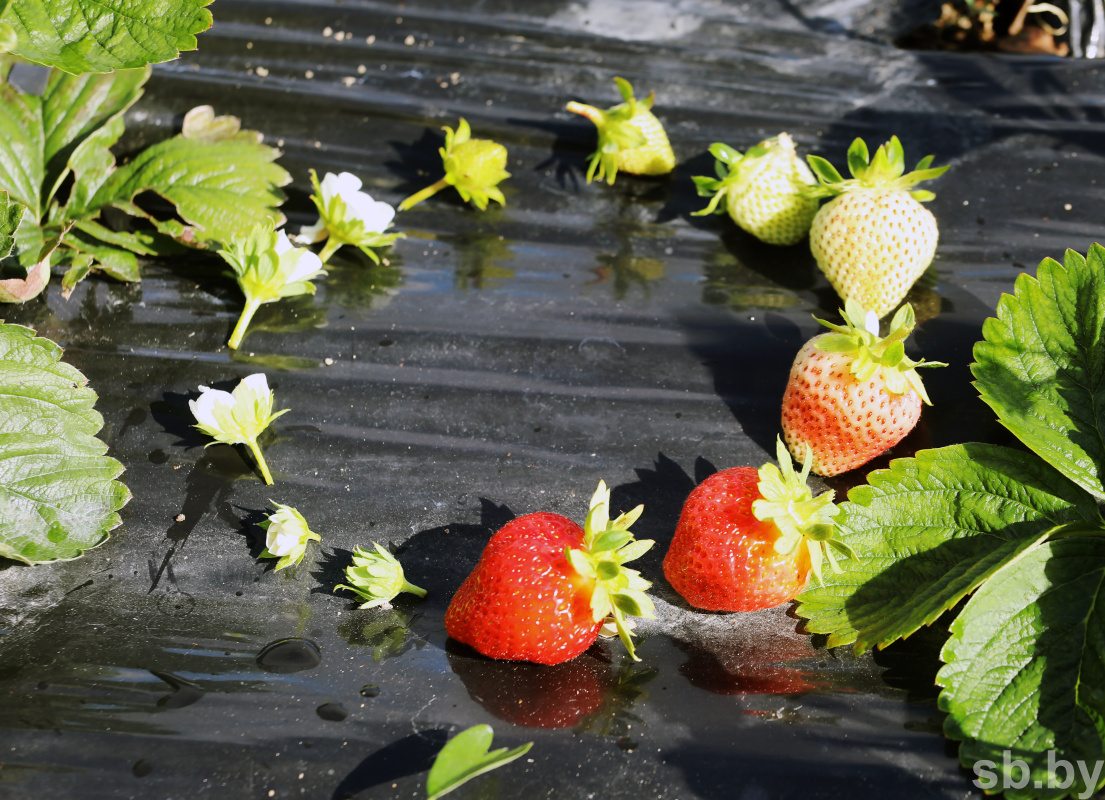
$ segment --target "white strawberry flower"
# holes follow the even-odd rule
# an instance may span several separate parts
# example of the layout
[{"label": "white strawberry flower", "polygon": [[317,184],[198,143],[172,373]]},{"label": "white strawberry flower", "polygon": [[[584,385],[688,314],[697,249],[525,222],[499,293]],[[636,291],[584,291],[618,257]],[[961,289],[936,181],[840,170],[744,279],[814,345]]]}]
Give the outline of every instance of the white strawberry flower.
[{"label": "white strawberry flower", "polygon": [[315,293],[315,288],[311,281],[324,273],[322,261],[308,249],[295,247],[285,232],[274,230],[271,223],[256,225],[248,235],[235,237],[219,253],[232,267],[238,283],[246,298],[244,308],[228,343],[231,348],[238,348],[253,316],[261,305],[288,297]]},{"label": "white strawberry flower", "polygon": [[258,436],[278,417],[285,413],[287,409],[272,413],[274,394],[269,388],[264,373],[258,373],[244,378],[231,393],[201,385],[199,398],[189,401],[189,406],[197,422],[196,428],[215,439],[212,443],[237,444],[246,444],[254,455],[266,483],[272,485],[273,479],[257,443]]},{"label": "white strawberry flower", "polygon": [[261,523],[261,527],[266,530],[266,547],[260,556],[281,558],[274,569],[278,570],[298,564],[302,560],[309,541],[321,541],[321,537],[310,529],[305,519],[297,509],[274,502],[278,510],[270,515],[267,520]]},{"label": "white strawberry flower", "polygon": [[356,176],[346,171],[338,174],[326,173],[320,184],[314,170],[310,170],[314,192],[311,197],[321,217],[315,224],[302,228],[296,239],[298,243],[308,245],[328,240],[320,254],[321,263],[325,264],[333,253],[344,244],[355,245],[378,264],[380,260],[372,248],[388,246],[404,234],[384,234],[395,216],[395,210],[386,202],[374,200],[368,193],[361,191],[362,181]]}]

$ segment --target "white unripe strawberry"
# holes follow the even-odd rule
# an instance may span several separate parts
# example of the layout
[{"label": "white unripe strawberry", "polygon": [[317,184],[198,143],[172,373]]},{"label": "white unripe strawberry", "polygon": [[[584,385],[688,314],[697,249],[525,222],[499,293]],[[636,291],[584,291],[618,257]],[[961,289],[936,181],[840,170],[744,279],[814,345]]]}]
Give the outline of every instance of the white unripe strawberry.
[{"label": "white unripe strawberry", "polygon": [[793,141],[787,133],[781,133],[776,137],[765,140],[743,154],[721,143],[711,144],[710,151],[717,160],[716,168],[719,179],[697,176],[693,178],[700,196],[712,196],[711,204],[694,215],[699,216],[726,211],[737,225],[766,243],[778,245],[793,245],[807,235],[818,208],[818,199],[804,196],[802,191],[818,185],[808,167],[797,156]]},{"label": "white unripe strawberry", "polygon": [[866,144],[858,137],[848,150],[848,161],[852,179],[845,181],[827,160],[809,155],[808,160],[821,185],[807,192],[810,197],[834,197],[816,213],[810,232],[811,250],[819,266],[842,299],[856,301],[881,318],[898,306],[914,283],[929,266],[935,254],[938,232],[935,216],[920,204],[936,196],[930,191],[912,189],[917,183],[942,175],[949,167],[931,168],[932,155],[923,159],[913,172],[904,174],[904,153],[896,136],[869,157]]}]

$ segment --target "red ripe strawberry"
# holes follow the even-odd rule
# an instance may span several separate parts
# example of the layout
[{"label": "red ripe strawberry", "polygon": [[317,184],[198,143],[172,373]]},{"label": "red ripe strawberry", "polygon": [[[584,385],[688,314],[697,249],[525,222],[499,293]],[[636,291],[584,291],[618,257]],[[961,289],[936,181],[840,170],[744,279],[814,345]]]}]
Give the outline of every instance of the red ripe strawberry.
[{"label": "red ripe strawberry", "polygon": [[636,541],[628,530],[644,508],[640,506],[609,521],[609,491],[601,480],[592,501],[584,529],[561,515],[540,512],[512,520],[491,538],[478,564],[453,597],[444,619],[449,636],[492,658],[557,664],[578,656],[595,641],[608,617],[631,655],[636,659],[625,615],[653,617],[653,604],[644,592],[651,584],[621,565],[642,555],[654,544],[651,540]]},{"label": "red ripe strawberry", "polygon": [[813,337],[796,356],[783,398],[782,425],[787,446],[796,458],[809,447],[813,454],[812,472],[830,477],[865,464],[902,440],[915,427],[920,415],[921,403],[931,404],[915,367],[946,366],[938,362],[915,362],[905,356],[904,341],[916,325],[912,305],[904,305],[891,320],[890,332],[884,339],[877,336],[878,322],[874,312],[866,312],[855,300],[846,301],[843,326],[818,320],[835,332]]},{"label": "red ripe strawberry", "polygon": [[780,439],[776,448],[780,468],[768,463],[758,471],[750,467],[731,468],[714,474],[695,488],[685,502],[672,543],[662,565],[665,576],[674,589],[694,607],[718,611],[751,611],[776,606],[793,598],[806,586],[811,568],[820,581],[821,558],[826,555],[834,571],[839,571],[830,548],[850,553],[846,545],[834,539],[832,490],[815,497],[805,483],[810,469],[808,458],[800,475],[795,473],[785,446]]}]

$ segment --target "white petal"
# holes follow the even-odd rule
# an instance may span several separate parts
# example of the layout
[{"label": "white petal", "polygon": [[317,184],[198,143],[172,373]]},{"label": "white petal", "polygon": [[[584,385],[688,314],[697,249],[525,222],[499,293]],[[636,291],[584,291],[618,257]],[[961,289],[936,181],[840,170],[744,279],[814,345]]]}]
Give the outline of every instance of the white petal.
[{"label": "white petal", "polygon": [[285,231],[281,230],[278,233],[275,248],[277,254],[280,255],[289,250],[292,249],[293,246]]},{"label": "white petal", "polygon": [[313,244],[325,238],[327,229],[324,221],[320,218],[314,225],[306,226],[301,227],[299,234],[294,238],[298,244],[307,245]]},{"label": "white petal", "polygon": [[189,405],[197,422],[208,427],[218,429],[220,428],[214,412],[217,405],[232,407],[234,403],[234,398],[230,393],[220,390],[209,389],[202,393],[196,401],[189,401]]},{"label": "white petal", "polygon": [[300,536],[295,532],[290,531],[279,525],[273,524],[268,528],[266,543],[267,550],[274,555],[282,556],[290,554],[300,546]]},{"label": "white petal", "polygon": [[242,378],[242,382],[256,394],[265,394],[269,393],[269,379],[265,378],[265,372],[257,372],[253,375],[249,375]]},{"label": "white petal", "polygon": [[356,196],[346,198],[348,206],[352,215],[362,220],[367,231],[378,233],[382,232],[391,222],[395,214],[394,210],[387,202],[375,201],[366,193],[358,192]]},{"label": "white petal", "polygon": [[361,189],[362,183],[361,179],[349,172],[342,172],[336,177],[335,182],[337,193],[345,199],[345,195],[356,193]]},{"label": "white petal", "polygon": [[321,261],[315,253],[308,251],[303,251],[300,255],[293,272],[288,278],[286,282],[290,283],[309,280],[313,278],[322,270],[323,266]]},{"label": "white petal", "polygon": [[320,191],[324,205],[328,206],[331,199],[340,193],[339,188],[339,176],[328,172],[324,177],[320,184]]}]

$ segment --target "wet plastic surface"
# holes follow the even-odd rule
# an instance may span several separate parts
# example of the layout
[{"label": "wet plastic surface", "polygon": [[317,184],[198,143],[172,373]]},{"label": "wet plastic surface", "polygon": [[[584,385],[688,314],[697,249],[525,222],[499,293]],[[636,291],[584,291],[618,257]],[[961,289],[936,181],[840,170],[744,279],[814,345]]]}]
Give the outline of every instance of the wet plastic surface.
[{"label": "wet plastic surface", "polygon": [[[782,130],[839,165],[853,136],[876,143],[898,133],[911,163],[930,153],[953,168],[932,186],[942,236],[934,268],[913,296],[921,315],[914,353],[952,365],[924,376],[935,405],[894,455],[965,440],[1008,441],[968,382],[971,348],[1001,293],[1042,258],[1101,239],[1105,144],[1100,66],[1087,62],[900,52],[887,44],[894,23],[857,2],[843,21],[820,15],[816,4],[685,2],[271,3],[220,0],[199,51],[158,69],[130,122],[130,146],[161,138],[191,105],[210,103],[281,144],[295,181],[286,207],[293,227],[315,221],[305,194],[308,169],[357,172],[372,194],[393,203],[439,176],[440,126],[466,116],[476,134],[509,147],[508,207],[477,213],[446,192],[396,218],[406,234],[380,268],[340,251],[314,297],[264,307],[237,355],[223,347],[242,303],[217,256],[148,265],[138,286],[89,279],[65,302],[56,280],[45,297],[3,315],[61,343],[100,395],[106,438],[134,495],[110,541],[76,562],[35,567],[0,564],[0,798],[422,798],[425,770],[448,735],[481,721],[494,726],[497,747],[536,742],[528,757],[457,790],[457,798],[741,798],[964,797],[976,792],[942,735],[933,682],[941,636],[933,630],[861,659],[805,634],[787,607],[746,616],[691,612],[664,582],[659,566],[686,494],[715,468],[767,462],[773,452],[783,385],[794,353],[839,304],[803,245],[782,249],[757,244],[720,216],[702,220],[689,176],[713,171],[706,147],[720,140],[742,149]],[[646,504],[637,537],[658,540],[640,568],[654,582],[660,620],[642,624],[639,665],[609,642],[560,667],[490,662],[445,638],[443,610],[491,533],[514,515],[544,509],[580,519],[600,477],[611,485],[616,509]],[[595,129],[561,110],[568,99],[615,103],[614,74],[652,91],[681,163],[671,178],[585,185],[583,176]],[[264,487],[241,450],[212,445],[192,429],[187,403],[200,383],[225,387],[263,369],[285,414],[264,446],[277,485]],[[402,597],[391,611],[362,611],[333,590],[354,546],[388,541],[428,599]],[[324,540],[299,568],[274,574],[256,525],[272,500],[299,508]],[[830,482],[840,491],[862,478],[851,474]]]}]

